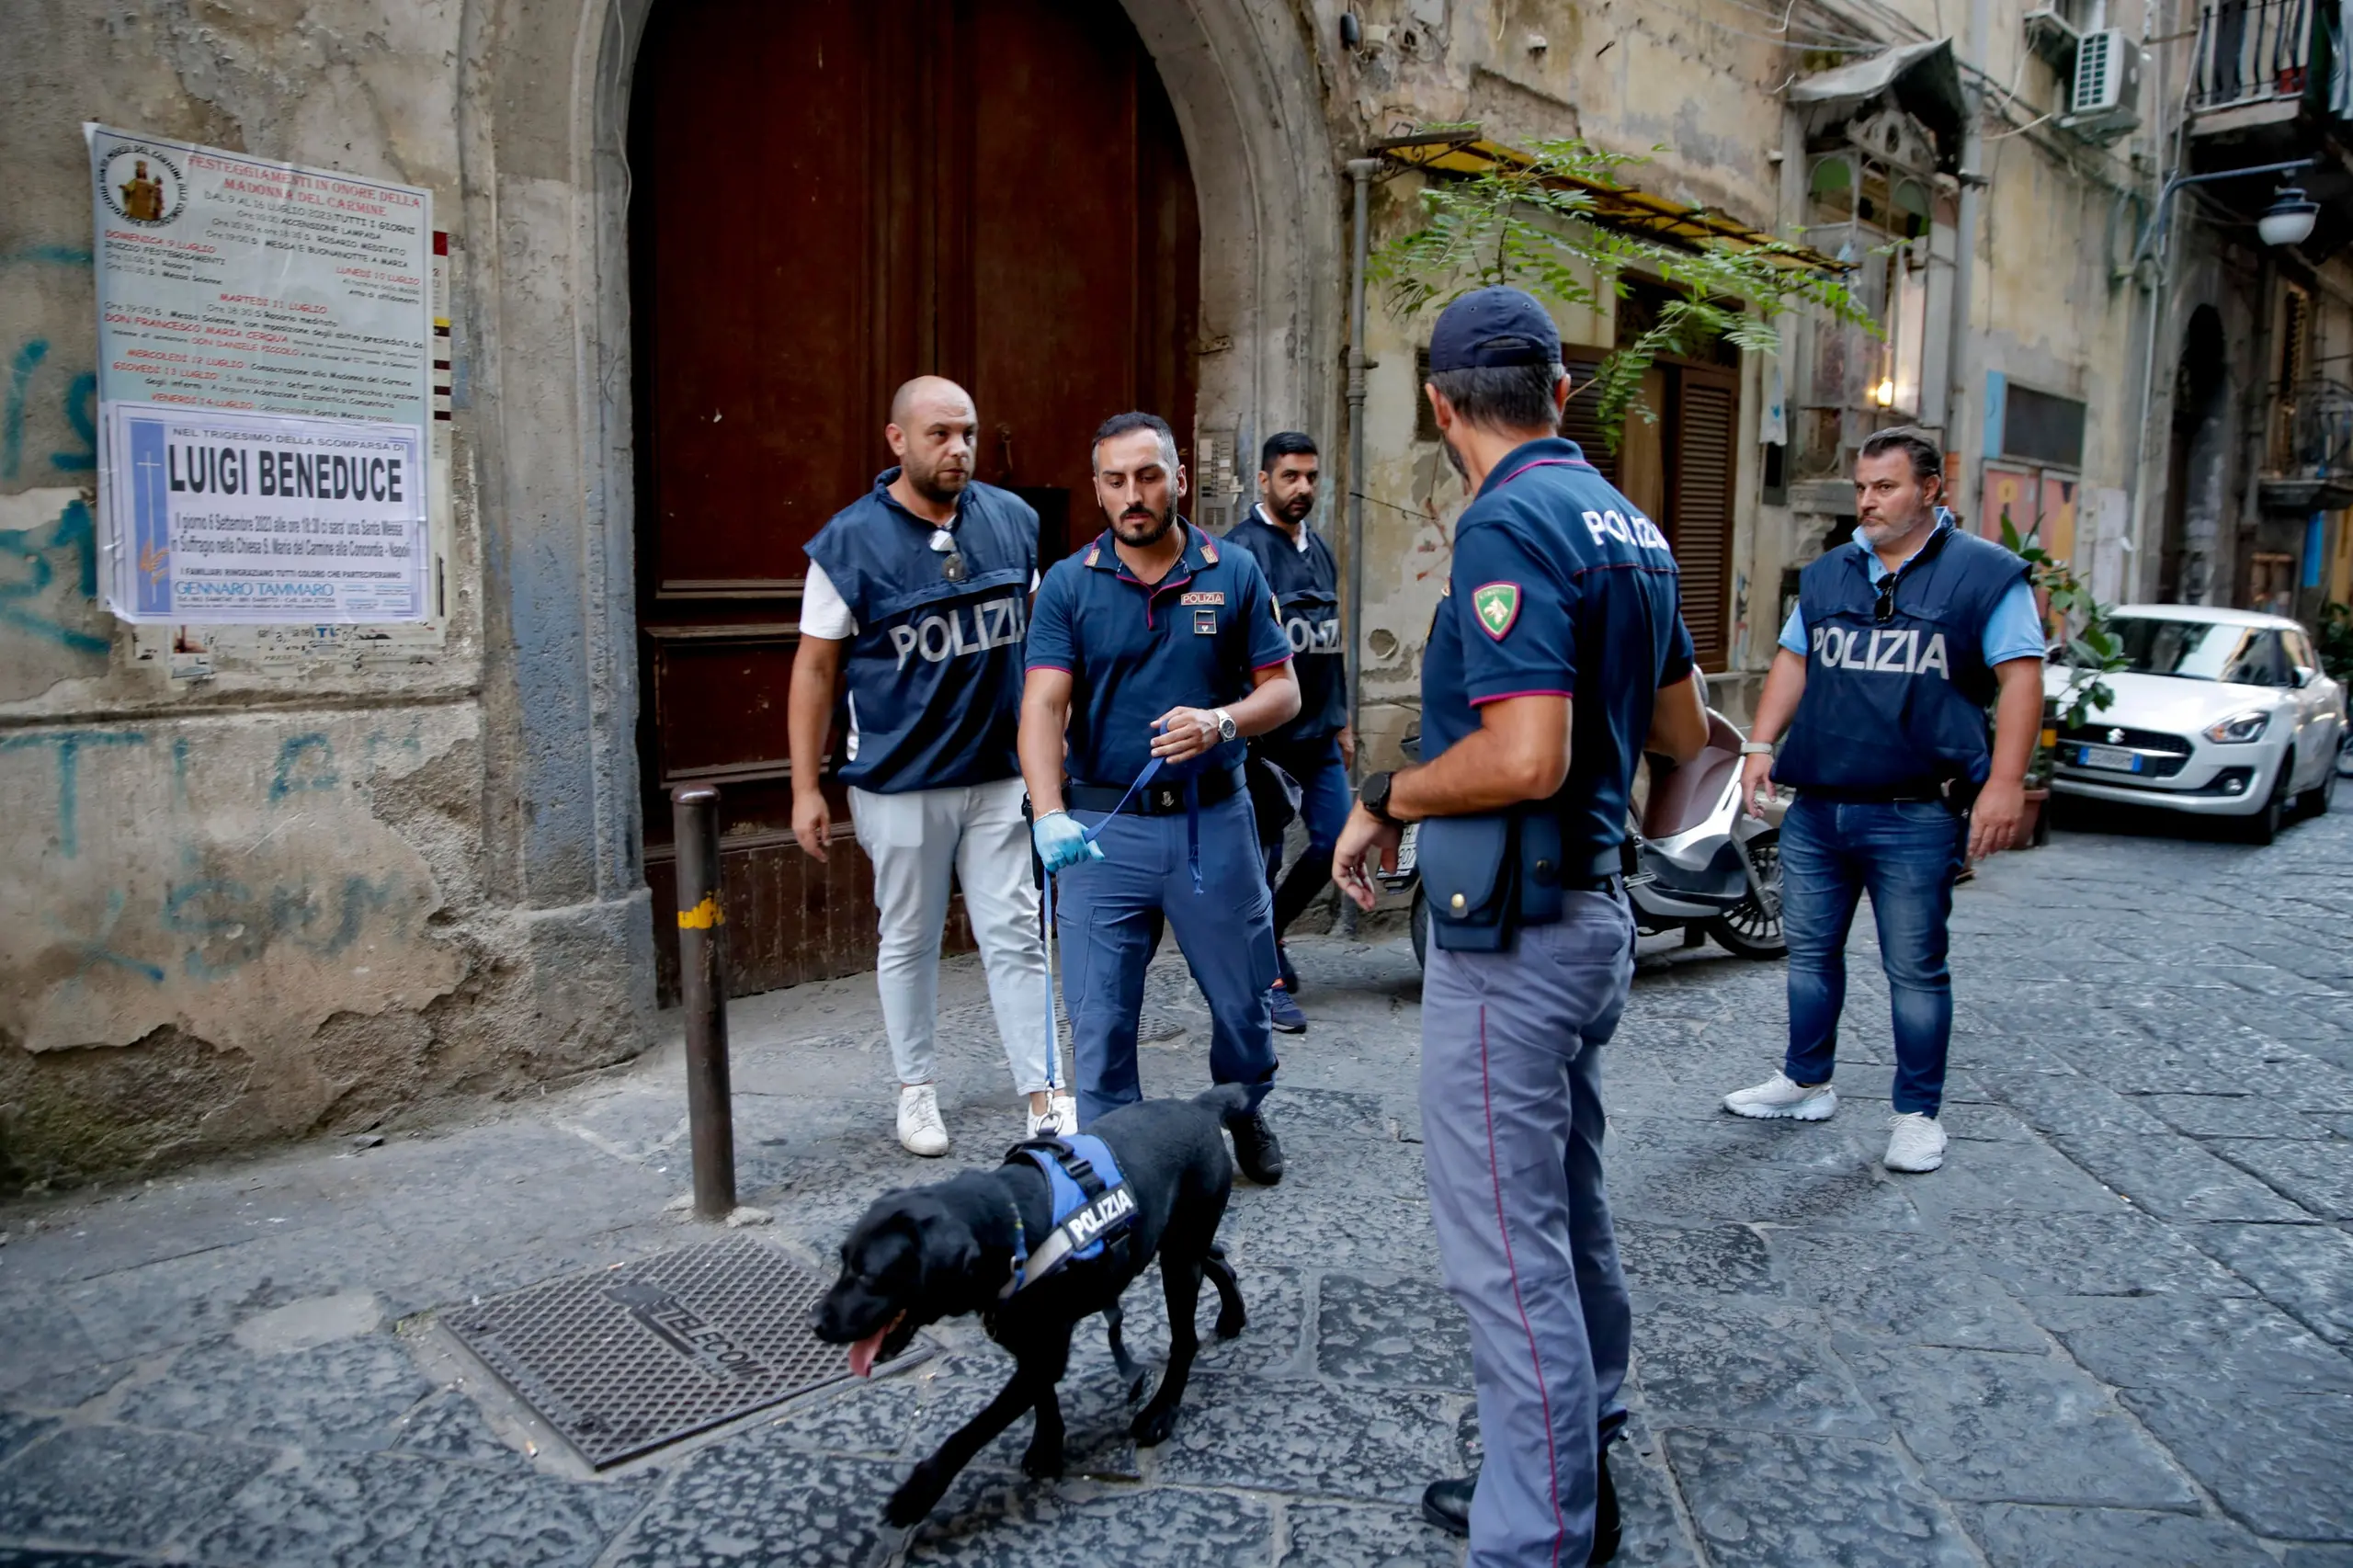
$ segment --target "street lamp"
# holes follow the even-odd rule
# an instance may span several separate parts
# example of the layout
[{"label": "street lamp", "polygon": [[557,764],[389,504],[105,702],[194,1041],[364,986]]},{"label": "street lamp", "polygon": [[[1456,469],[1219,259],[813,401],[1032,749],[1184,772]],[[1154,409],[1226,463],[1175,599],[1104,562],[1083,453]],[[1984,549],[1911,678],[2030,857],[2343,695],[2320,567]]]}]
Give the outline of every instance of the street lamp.
[{"label": "street lamp", "polygon": [[[2294,245],[2308,238],[2314,225],[2319,205],[2306,199],[2301,187],[2283,184],[2276,193],[2273,204],[2257,222],[2258,237],[2268,246]],[[2284,174],[2312,166],[2314,159],[2305,158],[2274,164],[2188,176],[2177,175],[2166,180],[2134,254],[2133,267],[2148,257],[2154,242],[2164,227],[2168,206],[2176,191],[2183,187],[2269,174]]]},{"label": "street lamp", "polygon": [[2277,190],[2273,205],[2258,219],[2257,231],[2263,243],[2270,247],[2302,244],[2312,233],[2319,209],[2317,203],[2307,199],[2301,187],[2284,183]]}]

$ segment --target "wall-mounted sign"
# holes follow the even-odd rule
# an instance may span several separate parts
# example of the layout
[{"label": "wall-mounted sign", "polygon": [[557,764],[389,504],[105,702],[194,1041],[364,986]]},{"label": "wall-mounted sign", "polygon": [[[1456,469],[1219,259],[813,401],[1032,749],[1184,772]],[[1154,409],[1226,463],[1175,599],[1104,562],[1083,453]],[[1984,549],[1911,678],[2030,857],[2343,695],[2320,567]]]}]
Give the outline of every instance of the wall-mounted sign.
[{"label": "wall-mounted sign", "polygon": [[426,457],[422,432],[404,426],[120,403],[103,405],[109,608],[126,620],[175,623],[327,623],[418,619],[426,605],[427,541],[423,491]]},{"label": "wall-mounted sign", "polygon": [[[424,620],[430,608],[424,594],[398,585],[423,582],[426,433],[433,422],[432,215],[429,191],[89,125],[98,314],[98,392],[105,432],[100,507],[109,524],[164,526],[176,540],[165,575],[141,588],[144,543],[121,531],[108,537],[115,611],[137,620]],[[269,580],[254,551],[221,554],[211,525],[176,520],[219,514],[246,545],[260,540],[244,508],[269,502],[274,545],[310,526],[356,528],[363,518],[336,508],[304,522],[283,506],[363,504],[371,528],[397,524],[409,537],[396,576],[371,583],[295,574],[267,599],[220,585]],[[177,415],[191,452],[205,444],[242,453],[235,468],[179,472],[179,481],[251,478],[252,490],[164,490],[157,505],[145,500],[153,474],[118,467],[156,441],[168,458],[183,436],[154,436],[164,415]],[[327,472],[346,474],[335,459],[392,462],[393,447],[409,453],[397,502],[381,492],[318,494],[315,466],[286,470],[298,493],[277,492],[276,457],[327,460]],[[381,535],[301,535],[307,562],[311,544],[389,543]],[[256,613],[262,605],[309,597],[332,612]],[[176,601],[168,612],[148,609],[167,579]],[[288,418],[211,423],[210,411]],[[267,559],[281,568],[294,558],[273,549]],[[267,452],[273,467],[246,469]]]}]

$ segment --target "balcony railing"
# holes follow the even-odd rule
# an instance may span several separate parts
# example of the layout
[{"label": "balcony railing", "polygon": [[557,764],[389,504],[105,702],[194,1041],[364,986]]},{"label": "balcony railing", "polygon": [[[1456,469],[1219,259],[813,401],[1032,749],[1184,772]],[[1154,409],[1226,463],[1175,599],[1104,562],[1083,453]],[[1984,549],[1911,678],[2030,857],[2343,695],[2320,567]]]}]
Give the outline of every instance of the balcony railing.
[{"label": "balcony railing", "polygon": [[2314,0],[2208,0],[2202,9],[2189,85],[2190,108],[2200,114],[2262,102],[2302,99],[2313,86]]},{"label": "balcony railing", "polygon": [[2263,503],[2269,509],[2299,513],[2336,509],[2353,503],[2353,388],[2336,381],[2323,379],[2303,382],[2275,404],[2272,448],[2261,484]]}]

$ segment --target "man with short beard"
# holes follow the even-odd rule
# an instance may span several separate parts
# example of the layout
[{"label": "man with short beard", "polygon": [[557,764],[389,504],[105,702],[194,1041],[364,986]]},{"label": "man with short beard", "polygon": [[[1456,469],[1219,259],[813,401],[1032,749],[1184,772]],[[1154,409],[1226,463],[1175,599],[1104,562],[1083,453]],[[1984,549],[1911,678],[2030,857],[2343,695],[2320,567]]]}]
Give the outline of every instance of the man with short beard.
[{"label": "man with short beard", "polygon": [[1176,513],[1186,482],[1171,428],[1155,415],[1131,412],[1106,421],[1094,444],[1095,491],[1110,526],[1085,552],[1052,566],[1037,596],[1027,650],[1019,752],[1035,820],[1034,843],[1055,891],[1082,1125],[1142,1096],[1136,1054],[1144,976],[1165,919],[1174,932],[1211,1010],[1211,1077],[1250,1087],[1250,1109],[1229,1120],[1238,1165],[1255,1182],[1272,1185],[1284,1173],[1282,1152],[1260,1108],[1277,1071],[1267,999],[1277,972],[1269,893],[1244,777],[1244,737],[1265,733],[1295,716],[1300,701],[1287,639],[1265,576],[1247,552],[1225,549]]},{"label": "man with short beard", "polygon": [[870,493],[833,517],[811,542],[788,714],[795,837],[805,853],[826,859],[832,823],[820,778],[837,682],[847,662],[849,691],[842,765],[857,839],[872,863],[879,916],[878,985],[898,1082],[897,1134],[909,1153],[937,1157],[950,1147],[934,1084],[938,960],[953,873],[982,956],[998,1029],[1018,1090],[1029,1096],[1028,1137],[1075,1131],[1074,1101],[1049,1093],[1046,975],[1016,748],[1026,598],[1037,581],[1038,516],[1024,501],[972,478],[978,414],[969,394],[950,381],[926,375],[899,388],[884,434],[900,465],[879,475]]},{"label": "man with short beard", "polygon": [[[1860,894],[1869,891],[1891,995],[1895,1066],[1886,1168],[1918,1175],[1938,1168],[1948,1147],[1938,1119],[1952,1017],[1947,930],[1955,880],[1968,859],[1997,852],[2014,842],[2023,808],[2024,776],[2042,720],[2045,636],[2019,556],[1960,529],[1945,506],[1942,450],[1916,429],[1880,430],[1864,442],[1856,464],[1857,537],[1808,564],[1759,700],[1744,766],[1743,795],[1756,816],[1776,782],[1798,787],[1779,832],[1783,924],[1788,942],[1789,1042],[1783,1069],[1761,1085],[1728,1095],[1724,1109],[1745,1118],[1825,1120],[1837,1106],[1830,1083],[1845,988],[1844,947]],[[1998,704],[1990,735],[1985,710]]]},{"label": "man with short beard", "polygon": [[1248,551],[1269,579],[1290,645],[1302,700],[1297,718],[1253,742],[1252,755],[1297,780],[1309,842],[1287,876],[1280,876],[1283,845],[1276,812],[1261,818],[1261,834],[1267,846],[1267,876],[1276,888],[1274,915],[1279,975],[1269,1000],[1273,1025],[1279,1032],[1303,1033],[1307,1021],[1296,1000],[1300,981],[1281,940],[1289,926],[1329,886],[1333,849],[1353,802],[1347,777],[1355,754],[1336,558],[1328,542],[1310,526],[1321,478],[1319,455],[1313,440],[1302,431],[1283,431],[1267,437],[1262,448],[1258,506],[1224,535],[1226,545]]}]

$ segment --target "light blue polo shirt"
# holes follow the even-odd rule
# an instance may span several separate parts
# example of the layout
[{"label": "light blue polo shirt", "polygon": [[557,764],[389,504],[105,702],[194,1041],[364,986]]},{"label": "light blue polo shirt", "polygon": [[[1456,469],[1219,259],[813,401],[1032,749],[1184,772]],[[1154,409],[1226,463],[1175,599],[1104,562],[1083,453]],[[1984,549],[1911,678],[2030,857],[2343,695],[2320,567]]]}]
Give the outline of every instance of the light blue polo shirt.
[{"label": "light blue polo shirt", "polygon": [[[2048,642],[2029,580],[2021,576],[1998,602],[1983,632],[1983,656],[1988,667],[2020,658],[2044,659]],[[1778,645],[1802,658],[1808,655],[1808,641],[1802,608],[1793,608],[1780,632]],[[1859,536],[1847,546],[1864,554],[1870,584],[1875,586],[1892,573]],[[1954,527],[1950,513],[1944,513],[1940,527]],[[1921,552],[1916,551],[1894,570],[1900,571]]]}]

